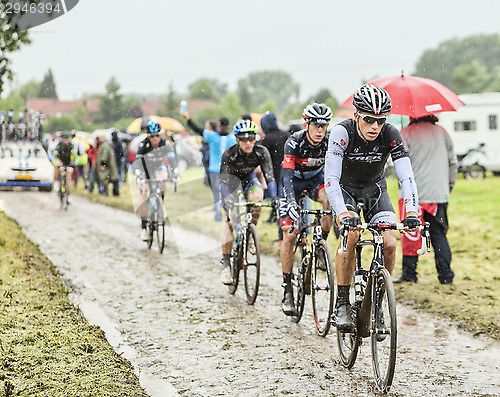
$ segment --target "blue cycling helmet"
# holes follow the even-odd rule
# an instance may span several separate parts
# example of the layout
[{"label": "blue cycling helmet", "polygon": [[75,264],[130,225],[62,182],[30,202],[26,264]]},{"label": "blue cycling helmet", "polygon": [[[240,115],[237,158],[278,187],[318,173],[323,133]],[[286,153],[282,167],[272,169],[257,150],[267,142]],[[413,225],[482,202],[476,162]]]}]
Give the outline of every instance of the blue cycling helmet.
[{"label": "blue cycling helmet", "polygon": [[255,136],[257,133],[257,125],[251,120],[250,120],[245,119],[240,121],[233,126],[233,130],[234,134],[238,137],[242,137],[244,136],[248,137],[251,136]]},{"label": "blue cycling helmet", "polygon": [[146,132],[150,135],[159,135],[161,131],[161,127],[159,123],[155,121],[151,120],[147,123]]}]

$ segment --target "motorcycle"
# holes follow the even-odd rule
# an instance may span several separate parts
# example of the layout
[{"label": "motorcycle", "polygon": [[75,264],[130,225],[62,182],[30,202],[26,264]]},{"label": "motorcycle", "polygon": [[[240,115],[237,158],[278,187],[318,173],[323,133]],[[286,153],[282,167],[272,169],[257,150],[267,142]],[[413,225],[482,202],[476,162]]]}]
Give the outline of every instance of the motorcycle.
[{"label": "motorcycle", "polygon": [[485,142],[481,142],[475,147],[471,148],[465,153],[457,155],[458,165],[458,172],[463,174],[464,178],[470,181],[475,180],[480,180],[484,178],[486,173],[485,162],[486,154],[484,150]]}]

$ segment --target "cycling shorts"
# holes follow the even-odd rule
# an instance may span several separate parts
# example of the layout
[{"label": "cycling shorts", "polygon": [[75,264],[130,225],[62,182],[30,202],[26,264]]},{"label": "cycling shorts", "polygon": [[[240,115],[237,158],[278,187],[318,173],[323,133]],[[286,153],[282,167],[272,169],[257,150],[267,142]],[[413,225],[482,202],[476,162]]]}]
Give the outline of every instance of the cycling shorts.
[{"label": "cycling shorts", "polygon": [[348,210],[355,212],[361,215],[358,207],[358,203],[362,205],[362,209],[365,222],[370,223],[371,221],[375,222],[384,221],[394,223],[398,221],[387,191],[387,185],[385,179],[383,179],[372,185],[362,188],[356,188],[340,184],[341,186],[344,201]]},{"label": "cycling shorts", "polygon": [[[307,179],[297,178],[295,175],[292,180],[295,200],[298,200],[303,192],[312,200],[318,202],[319,191],[324,188],[324,172],[322,171],[312,177]],[[288,215],[288,204],[285,195],[284,188],[281,188],[279,192],[279,218],[281,226],[290,226],[292,222]]]},{"label": "cycling shorts", "polygon": [[262,186],[257,177],[255,172],[252,172],[248,177],[242,180],[236,177],[232,176],[229,179],[227,183],[229,192],[235,195],[238,190],[241,190],[246,198],[248,197],[248,193],[252,191],[259,190],[263,191]]}]

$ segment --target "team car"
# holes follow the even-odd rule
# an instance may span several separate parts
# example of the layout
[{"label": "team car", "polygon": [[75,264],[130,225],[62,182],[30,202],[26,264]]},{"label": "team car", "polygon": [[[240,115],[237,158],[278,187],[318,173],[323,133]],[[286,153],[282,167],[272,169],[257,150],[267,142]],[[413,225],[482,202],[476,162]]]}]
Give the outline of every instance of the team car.
[{"label": "team car", "polygon": [[0,147],[0,188],[4,189],[27,188],[37,187],[40,191],[52,191],[54,180],[54,168],[52,164],[49,160],[46,152],[40,143],[28,142],[21,142],[19,143],[8,143]]}]

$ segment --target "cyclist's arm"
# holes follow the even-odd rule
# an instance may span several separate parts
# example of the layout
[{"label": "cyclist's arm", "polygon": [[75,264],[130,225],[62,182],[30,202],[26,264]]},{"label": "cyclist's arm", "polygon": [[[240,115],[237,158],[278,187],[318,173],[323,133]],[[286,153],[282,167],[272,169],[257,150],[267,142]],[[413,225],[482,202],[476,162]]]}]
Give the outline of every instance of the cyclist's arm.
[{"label": "cyclist's arm", "polygon": [[267,188],[269,195],[273,198],[277,198],[277,186],[276,182],[274,178],[273,167],[270,153],[268,149],[264,146],[262,146],[264,155],[261,167],[263,173],[267,184]]},{"label": "cyclist's arm", "polygon": [[401,192],[405,205],[407,215],[416,215],[418,210],[418,196],[416,183],[411,166],[411,163],[409,157],[403,157],[393,162],[395,170],[399,183]]},{"label": "cyclist's arm", "polygon": [[284,156],[282,164],[282,177],[283,189],[286,200],[288,204],[296,201],[293,186],[293,179],[295,168],[296,152],[297,142],[291,137],[285,142],[284,152]]},{"label": "cyclist's arm", "polygon": [[389,130],[387,137],[387,141],[392,148],[390,152],[393,162],[396,174],[398,179],[401,192],[405,205],[407,215],[414,215],[408,213],[414,213],[416,216],[418,209],[418,196],[416,183],[411,165],[411,162],[399,131],[394,127]]},{"label": "cyclist's arm", "polygon": [[344,201],[342,191],[340,186],[340,182],[342,171],[344,152],[349,142],[347,130],[342,125],[336,125],[330,133],[328,147],[325,160],[325,189],[330,205],[337,216],[348,212],[347,208]]}]

